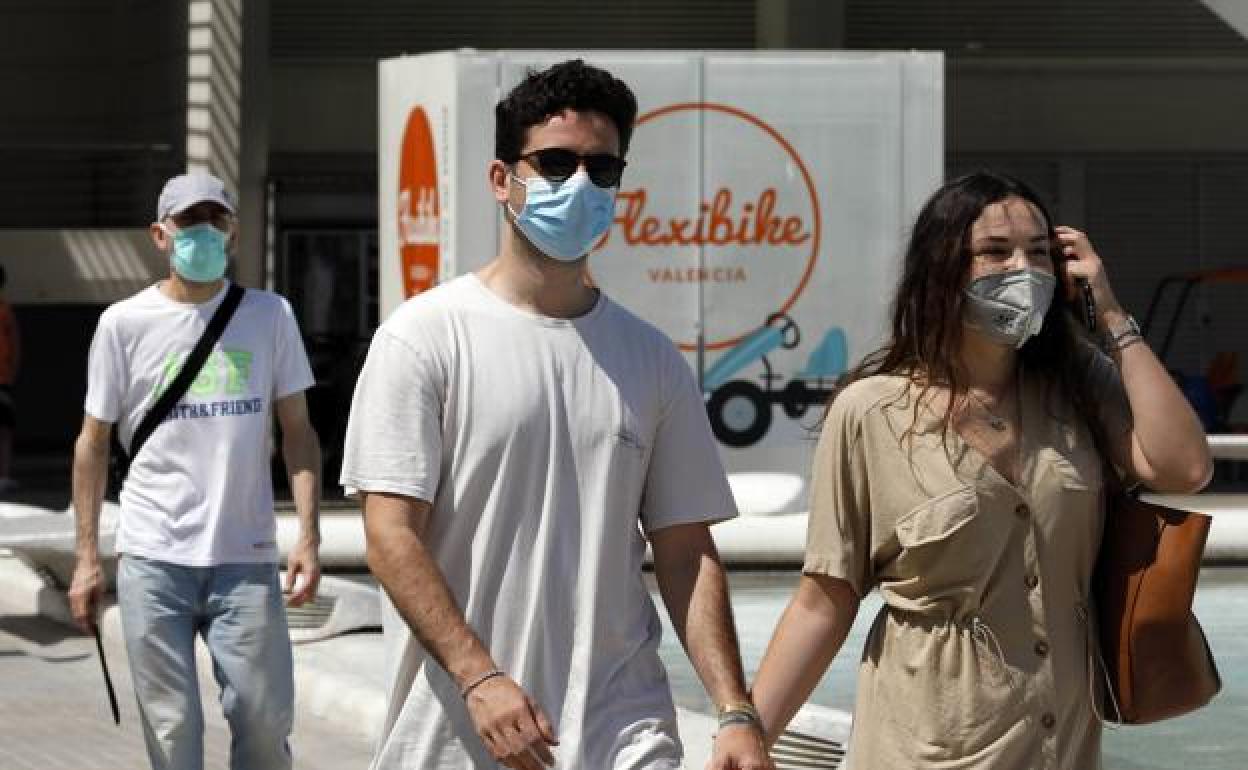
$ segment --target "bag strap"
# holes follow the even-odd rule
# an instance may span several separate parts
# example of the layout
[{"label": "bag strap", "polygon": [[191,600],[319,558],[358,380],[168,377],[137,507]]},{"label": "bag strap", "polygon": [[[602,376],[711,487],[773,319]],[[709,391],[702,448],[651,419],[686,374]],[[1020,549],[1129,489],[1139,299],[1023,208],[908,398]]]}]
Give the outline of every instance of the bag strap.
[{"label": "bag strap", "polygon": [[245,292],[237,283],[231,283],[224,299],[215,312],[191,353],[183,364],[177,376],[145,414],[133,435],[128,454],[129,460],[133,459],[159,423],[185,394],[193,380],[197,377],[207,358],[237,309]]}]

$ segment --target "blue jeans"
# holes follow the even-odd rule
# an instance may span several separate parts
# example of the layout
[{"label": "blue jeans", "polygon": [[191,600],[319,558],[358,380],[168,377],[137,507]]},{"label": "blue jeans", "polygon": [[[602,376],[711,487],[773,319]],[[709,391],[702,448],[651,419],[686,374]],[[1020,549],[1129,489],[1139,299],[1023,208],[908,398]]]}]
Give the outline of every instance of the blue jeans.
[{"label": "blue jeans", "polygon": [[154,770],[200,770],[203,766],[203,718],[195,659],[195,636],[201,635],[210,654],[224,715],[231,729],[230,769],[235,770],[290,770],[292,762],[288,739],[293,723],[293,686],[292,655],[276,564],[231,564],[208,567],[189,567],[125,555],[118,566],[118,596],[127,650],[149,758]]}]

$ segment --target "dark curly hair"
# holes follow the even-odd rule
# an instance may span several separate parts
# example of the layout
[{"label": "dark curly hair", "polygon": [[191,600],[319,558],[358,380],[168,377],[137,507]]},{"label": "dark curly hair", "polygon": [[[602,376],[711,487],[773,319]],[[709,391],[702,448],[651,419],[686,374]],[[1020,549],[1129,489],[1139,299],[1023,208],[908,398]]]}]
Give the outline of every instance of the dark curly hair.
[{"label": "dark curly hair", "polygon": [[[971,226],[987,206],[1017,196],[1036,208],[1048,227],[1057,285],[1040,333],[1023,344],[1019,357],[1026,369],[1043,372],[1049,376],[1050,396],[1057,395],[1069,401],[1086,424],[1099,451],[1104,452],[1107,443],[1094,406],[1084,388],[1080,347],[1090,344],[1091,338],[1078,322],[1063,289],[1065,261],[1057,248],[1052,218],[1040,197],[1020,179],[984,169],[947,182],[930,197],[917,217],[904,258],[902,273],[894,298],[891,337],[887,344],[870,354],[841,380],[833,397],[849,383],[878,373],[904,376],[921,385],[920,397],[912,403],[916,413],[930,387],[946,386],[956,398],[965,393],[956,362],[963,330],[964,296],[962,290],[970,270],[971,258],[969,244]],[[946,437],[951,425],[955,399],[950,399],[943,422]]]},{"label": "dark curly hair", "polygon": [[626,155],[637,112],[636,99],[628,86],[605,70],[587,64],[580,58],[559,63],[539,72],[530,70],[526,78],[495,106],[495,157],[506,163],[513,163],[519,160],[528,129],[565,109],[590,110],[604,114],[613,122],[618,132],[621,156]]}]

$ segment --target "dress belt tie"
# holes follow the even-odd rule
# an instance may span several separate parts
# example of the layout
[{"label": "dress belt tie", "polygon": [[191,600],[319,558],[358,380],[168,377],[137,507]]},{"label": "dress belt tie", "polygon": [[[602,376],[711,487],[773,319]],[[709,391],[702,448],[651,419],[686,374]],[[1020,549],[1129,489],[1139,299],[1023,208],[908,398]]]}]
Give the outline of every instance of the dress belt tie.
[{"label": "dress belt tie", "polygon": [[[1076,615],[1085,627],[1085,646],[1087,658],[1088,678],[1088,691],[1093,712],[1097,719],[1110,729],[1117,729],[1120,725],[1122,715],[1113,690],[1111,678],[1098,640],[1094,637],[1092,625],[1086,603],[1078,601],[1075,606]],[[1108,721],[1100,706],[1100,700],[1096,695],[1096,678],[1098,671],[1103,675],[1105,689],[1109,703],[1116,717],[1116,721]]]}]

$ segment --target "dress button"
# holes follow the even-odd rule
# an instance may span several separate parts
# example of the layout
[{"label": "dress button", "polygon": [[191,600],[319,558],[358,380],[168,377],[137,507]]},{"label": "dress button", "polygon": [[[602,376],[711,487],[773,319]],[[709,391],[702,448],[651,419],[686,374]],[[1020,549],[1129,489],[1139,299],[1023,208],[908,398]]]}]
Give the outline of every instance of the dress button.
[{"label": "dress button", "polygon": [[1046,712],[1041,718],[1041,724],[1046,729],[1053,729],[1056,723],[1056,718],[1052,713]]},{"label": "dress button", "polygon": [[1019,504],[1015,509],[1015,513],[1021,518],[1026,518],[1030,512],[1028,506],[1024,504]]},{"label": "dress button", "polygon": [[1032,589],[1036,588],[1039,582],[1038,576],[1034,574],[1028,574],[1025,578],[1025,584],[1028,589]]},{"label": "dress button", "polygon": [[1038,656],[1046,656],[1049,650],[1049,646],[1047,642],[1043,640],[1040,640],[1035,643],[1034,650]]}]

